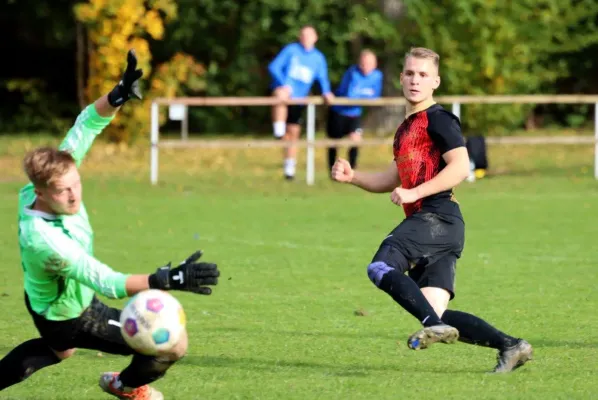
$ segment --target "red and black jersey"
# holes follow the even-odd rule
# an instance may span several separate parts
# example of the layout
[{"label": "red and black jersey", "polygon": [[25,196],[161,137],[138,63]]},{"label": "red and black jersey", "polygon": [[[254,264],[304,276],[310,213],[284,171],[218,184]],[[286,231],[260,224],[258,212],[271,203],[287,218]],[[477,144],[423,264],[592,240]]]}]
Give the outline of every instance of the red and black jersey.
[{"label": "red and black jersey", "polygon": [[[451,150],[461,146],[466,146],[461,131],[460,123],[458,118],[438,104],[435,104],[426,109],[408,116],[398,128],[394,138],[393,151],[402,187],[408,189],[413,188],[435,177],[446,165],[442,155]],[[422,199],[414,203],[404,205],[404,212],[408,216],[423,209],[434,212],[462,215],[454,198],[452,190],[448,190]]]}]

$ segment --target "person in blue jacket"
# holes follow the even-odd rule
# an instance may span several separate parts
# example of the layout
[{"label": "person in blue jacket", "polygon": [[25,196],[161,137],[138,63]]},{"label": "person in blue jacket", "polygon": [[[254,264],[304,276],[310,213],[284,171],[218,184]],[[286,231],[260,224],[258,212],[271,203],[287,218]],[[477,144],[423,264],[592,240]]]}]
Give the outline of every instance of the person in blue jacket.
[{"label": "person in blue jacket", "polygon": [[[377,56],[370,50],[362,50],[358,65],[351,65],[344,74],[340,84],[334,93],[336,97],[361,98],[376,98],[381,96],[383,81],[383,73],[377,69]],[[327,129],[327,136],[332,139],[339,139],[347,137],[356,142],[360,141],[362,132],[360,125],[360,118],[362,114],[362,106],[336,105],[331,107],[328,114]],[[351,167],[356,168],[358,153],[358,146],[350,147],[348,156]],[[337,147],[328,147],[328,156],[329,170],[334,165],[337,155]]]},{"label": "person in blue jacket", "polygon": [[[318,37],[315,27],[307,25],[301,28],[298,42],[286,45],[269,64],[268,69],[272,79],[271,88],[275,97],[285,100],[297,98],[307,97],[312,87],[313,83],[317,80],[320,86],[321,92],[328,104],[334,97],[330,87],[326,57],[315,47]],[[302,116],[306,105],[293,105],[277,104],[272,107],[272,117],[274,136],[288,141],[290,145],[285,148],[284,161],[284,175],[289,180],[294,178],[297,150],[295,143],[299,138],[301,131]]]}]

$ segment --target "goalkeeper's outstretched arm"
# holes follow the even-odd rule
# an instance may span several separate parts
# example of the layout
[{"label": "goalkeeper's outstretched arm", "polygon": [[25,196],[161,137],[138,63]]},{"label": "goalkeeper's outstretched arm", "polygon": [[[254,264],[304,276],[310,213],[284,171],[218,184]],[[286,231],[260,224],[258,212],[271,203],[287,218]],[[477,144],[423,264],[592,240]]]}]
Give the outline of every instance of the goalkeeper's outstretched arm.
[{"label": "goalkeeper's outstretched arm", "polygon": [[131,98],[141,99],[142,95],[139,85],[139,80],[142,75],[142,70],[137,68],[137,59],[134,50],[130,50],[127,55],[127,67],[121,79],[109,93],[102,96],[93,103],[84,108],[78,116],[75,122],[60,145],[58,149],[68,151],[72,154],[77,166],[79,166],[90,148],[97,135],[101,133],[105,127],[109,125],[119,108]]},{"label": "goalkeeper's outstretched arm", "polygon": [[173,290],[185,291],[207,295],[211,294],[210,286],[217,285],[219,273],[217,263],[199,262],[202,252],[198,250],[174,268],[171,268],[170,263],[157,269],[155,273],[149,274],[125,274],[114,270],[88,253],[74,240],[67,235],[56,235],[41,229],[37,239],[31,243],[24,253],[24,262],[28,265],[36,265],[48,272],[64,277],[72,279],[91,288],[96,292],[110,298],[126,298],[146,289]]}]

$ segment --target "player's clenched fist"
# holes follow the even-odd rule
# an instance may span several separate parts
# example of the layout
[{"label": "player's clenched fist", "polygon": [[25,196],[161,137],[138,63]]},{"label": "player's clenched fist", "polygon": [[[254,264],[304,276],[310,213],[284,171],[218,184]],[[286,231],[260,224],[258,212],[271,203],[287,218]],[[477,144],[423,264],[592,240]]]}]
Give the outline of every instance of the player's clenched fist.
[{"label": "player's clenched fist", "polygon": [[391,193],[391,200],[394,204],[398,205],[407,204],[413,203],[420,199],[416,190],[412,189],[407,189],[400,187],[396,187]]},{"label": "player's clenched fist", "polygon": [[350,165],[349,161],[339,158],[335,162],[331,170],[331,178],[336,181],[340,182],[344,182],[348,183],[352,181],[354,174],[354,172]]}]

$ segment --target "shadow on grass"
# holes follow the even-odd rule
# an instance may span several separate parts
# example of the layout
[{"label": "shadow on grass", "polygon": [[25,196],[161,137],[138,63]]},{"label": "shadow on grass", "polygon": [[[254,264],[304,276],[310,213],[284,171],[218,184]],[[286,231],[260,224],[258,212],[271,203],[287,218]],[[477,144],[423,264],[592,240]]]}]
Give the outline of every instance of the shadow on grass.
[{"label": "shadow on grass", "polygon": [[[357,364],[338,364],[313,361],[305,361],[286,359],[276,359],[245,357],[236,357],[223,355],[217,356],[205,356],[189,354],[175,365],[183,367],[232,368],[244,369],[254,371],[263,371],[274,372],[285,369],[300,369],[330,376],[349,377],[366,377],[379,372],[420,373],[443,374],[468,373],[477,374],[487,372],[479,369],[457,367],[449,369],[424,363],[418,364],[418,368],[413,368],[412,363],[405,364],[400,358],[393,354],[388,355],[389,360],[396,359],[396,364],[386,365],[361,363]],[[104,353],[100,358],[97,351],[82,349],[77,352],[70,361],[71,367],[78,357],[95,361],[100,363],[104,360],[119,358],[123,360],[128,360],[129,356],[112,355]],[[5,354],[12,350],[12,347],[1,346],[0,351]]]},{"label": "shadow on grass", "polygon": [[240,332],[246,335],[257,335],[255,336],[266,334],[275,336],[310,337],[318,337],[334,339],[365,339],[369,340],[374,339],[397,341],[404,337],[405,344],[409,334],[414,333],[412,332],[378,333],[370,331],[357,332],[353,333],[347,332],[332,332],[304,331],[265,330],[236,327],[206,327],[202,328],[204,332],[220,332],[227,333]]},{"label": "shadow on grass", "polygon": [[[412,364],[406,365],[397,358],[397,365],[383,365],[359,363],[360,364],[341,364],[323,363],[311,361],[260,359],[259,358],[216,356],[205,356],[189,355],[179,362],[181,366],[195,366],[214,368],[239,368],[254,371],[265,371],[274,372],[278,369],[298,369],[311,370],[312,372],[323,373],[330,376],[353,377],[366,377],[381,372],[417,373],[438,374],[473,373],[480,373],[487,372],[478,369],[466,368],[456,368],[448,369],[444,367],[428,365],[422,363],[414,369]],[[395,356],[389,355],[389,359]]]},{"label": "shadow on grass", "polygon": [[529,339],[528,341],[536,348],[561,348],[584,349],[598,349],[598,342],[592,341],[585,342],[581,341],[565,340],[537,339]]}]

